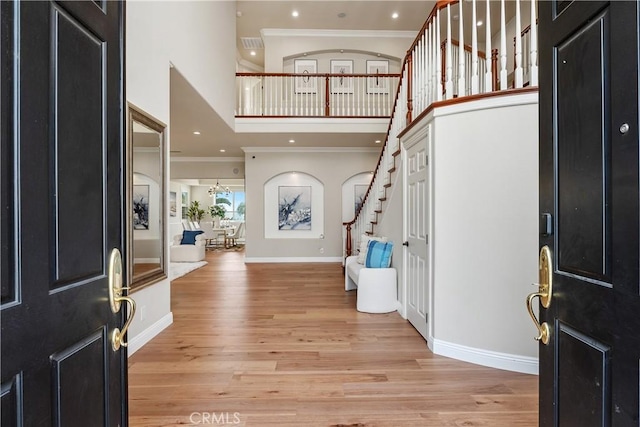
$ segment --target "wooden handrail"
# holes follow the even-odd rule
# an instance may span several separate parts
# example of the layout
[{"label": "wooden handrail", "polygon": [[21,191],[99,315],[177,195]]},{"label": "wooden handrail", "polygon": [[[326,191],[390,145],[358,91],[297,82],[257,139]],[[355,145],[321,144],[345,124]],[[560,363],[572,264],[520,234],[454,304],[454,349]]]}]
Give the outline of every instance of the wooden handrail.
[{"label": "wooden handrail", "polygon": [[[487,69],[491,69],[492,77],[490,93],[486,93],[467,96],[455,97],[447,100],[431,102],[417,117],[413,117],[413,96],[412,92],[414,59],[413,53],[416,48],[440,11],[450,5],[460,4],[460,0],[439,0],[432,9],[404,57],[397,91],[391,114],[391,118],[385,139],[384,145],[373,173],[374,177],[371,181],[361,203],[352,220],[342,224],[346,227],[346,235],[345,252],[347,256],[351,255],[353,248],[352,229],[366,205],[369,197],[373,192],[373,186],[384,159],[385,150],[389,149],[390,135],[396,116],[398,102],[401,92],[406,93],[406,125],[397,137],[402,136],[418,122],[435,108],[443,106],[495,96],[501,96],[537,90],[537,88],[533,88],[499,91],[498,54],[498,49],[493,49],[489,52],[477,51],[478,57],[485,61]],[[447,83],[446,68],[446,54],[447,38],[441,44],[441,81],[443,94]],[[464,44],[463,49],[467,52],[474,51],[470,45]],[[451,40],[451,44],[460,47],[460,42],[448,36]],[[521,31],[523,36],[530,30],[530,26]],[[403,81],[405,70],[407,77]],[[486,61],[491,61],[489,65]]]},{"label": "wooden handrail", "polygon": [[[382,162],[384,153],[384,149],[389,141],[389,138],[398,104],[398,99],[400,95],[400,90],[402,86],[402,76],[407,70],[407,114],[406,116],[407,124],[411,123],[412,119],[413,102],[411,93],[412,79],[412,52],[438,11],[444,8],[449,4],[455,4],[459,2],[458,0],[439,0],[433,8],[411,46],[408,50],[403,61],[399,80],[393,107],[391,111],[391,119],[387,131],[384,142],[373,176],[376,176]],[[351,230],[367,200],[371,192],[374,180],[372,179],[365,194],[361,205],[355,213],[353,220],[342,223],[346,228],[346,234],[345,255],[350,257],[352,249],[352,241]]]},{"label": "wooden handrail", "polygon": [[343,77],[341,78],[352,77],[356,78],[375,77],[387,77],[391,78],[396,77],[401,77],[401,74],[395,73],[387,73],[365,74],[342,74],[320,73],[303,73],[305,74],[297,73],[261,73],[241,72],[237,72],[235,77],[317,77],[336,78]]}]

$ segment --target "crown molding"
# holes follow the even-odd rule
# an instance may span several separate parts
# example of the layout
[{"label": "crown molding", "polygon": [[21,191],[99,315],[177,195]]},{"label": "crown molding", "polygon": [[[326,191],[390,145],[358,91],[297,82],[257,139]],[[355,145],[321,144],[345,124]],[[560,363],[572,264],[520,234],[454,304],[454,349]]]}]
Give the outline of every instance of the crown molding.
[{"label": "crown molding", "polygon": [[282,153],[286,152],[307,153],[369,153],[373,152],[380,153],[381,147],[377,148],[373,147],[240,147],[246,153]]},{"label": "crown molding", "polygon": [[343,38],[347,37],[360,38],[403,38],[416,39],[417,31],[380,30],[340,30],[318,29],[277,29],[265,28],[260,31],[263,37],[339,37]]},{"label": "crown molding", "polygon": [[170,162],[201,162],[222,163],[244,162],[246,160],[242,157],[171,157]]}]

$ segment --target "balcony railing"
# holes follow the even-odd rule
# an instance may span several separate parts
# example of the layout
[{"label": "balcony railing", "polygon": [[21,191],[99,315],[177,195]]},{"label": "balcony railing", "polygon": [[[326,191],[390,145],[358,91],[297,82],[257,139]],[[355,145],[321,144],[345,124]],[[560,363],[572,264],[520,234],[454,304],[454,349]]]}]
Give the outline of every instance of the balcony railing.
[{"label": "balcony railing", "polygon": [[400,74],[276,74],[254,73],[237,73],[237,104],[236,117],[359,117],[386,118],[390,117],[400,77]]}]

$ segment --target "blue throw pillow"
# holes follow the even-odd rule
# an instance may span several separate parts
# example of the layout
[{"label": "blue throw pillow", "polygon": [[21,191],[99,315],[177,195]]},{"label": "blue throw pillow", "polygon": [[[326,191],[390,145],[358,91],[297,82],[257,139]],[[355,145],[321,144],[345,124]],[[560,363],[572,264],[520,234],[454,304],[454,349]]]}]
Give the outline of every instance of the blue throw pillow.
[{"label": "blue throw pillow", "polygon": [[201,230],[184,230],[183,232],[183,236],[181,242],[182,245],[190,244],[191,245],[195,245],[195,240],[197,235],[205,233]]},{"label": "blue throw pillow", "polygon": [[390,267],[391,258],[393,247],[393,242],[384,242],[372,240],[369,243],[365,265],[366,268],[386,268]]}]

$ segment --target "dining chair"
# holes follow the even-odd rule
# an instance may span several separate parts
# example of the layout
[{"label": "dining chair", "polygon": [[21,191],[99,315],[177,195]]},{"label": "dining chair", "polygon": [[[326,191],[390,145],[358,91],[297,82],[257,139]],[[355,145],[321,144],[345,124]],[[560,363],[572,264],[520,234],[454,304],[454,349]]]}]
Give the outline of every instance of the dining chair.
[{"label": "dining chair", "polygon": [[225,248],[231,247],[237,245],[237,239],[239,239],[242,235],[242,231],[243,233],[245,223],[241,222],[236,228],[233,233],[229,234],[230,235],[225,235]]}]

